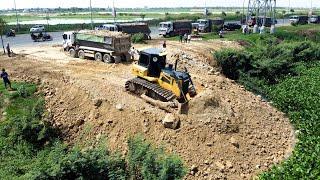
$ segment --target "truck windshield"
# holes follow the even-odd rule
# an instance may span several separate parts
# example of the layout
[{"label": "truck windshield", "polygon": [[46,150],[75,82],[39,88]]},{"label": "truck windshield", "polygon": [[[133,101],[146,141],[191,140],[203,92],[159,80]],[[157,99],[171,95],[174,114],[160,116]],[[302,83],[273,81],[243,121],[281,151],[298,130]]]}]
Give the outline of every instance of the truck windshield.
[{"label": "truck windshield", "polygon": [[66,40],[67,38],[67,34],[63,34],[63,39]]},{"label": "truck windshield", "polygon": [[198,21],[199,24],[207,24],[207,21]]},{"label": "truck windshield", "polygon": [[171,26],[168,24],[160,24],[161,29],[162,28],[167,28]]}]

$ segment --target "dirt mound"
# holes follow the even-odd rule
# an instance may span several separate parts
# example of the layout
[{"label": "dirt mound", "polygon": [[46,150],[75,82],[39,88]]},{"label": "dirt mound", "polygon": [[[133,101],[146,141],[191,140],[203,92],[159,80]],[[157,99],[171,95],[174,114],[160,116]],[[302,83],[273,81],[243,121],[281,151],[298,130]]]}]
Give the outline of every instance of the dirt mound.
[{"label": "dirt mound", "polygon": [[[126,142],[129,135],[142,134],[155,145],[164,146],[167,151],[177,153],[185,162],[189,168],[198,169],[197,173],[192,172],[185,178],[190,179],[248,179],[282,160],[290,154],[294,141],[293,130],[287,118],[269,104],[230,80],[218,75],[208,75],[208,70],[205,68],[189,66],[199,93],[190,103],[190,110],[188,115],[180,115],[180,128],[176,130],[164,128],[161,121],[166,116],[165,112],[145,102],[141,99],[124,91],[125,81],[131,78],[130,71],[130,64],[109,64],[73,59],[66,56],[57,48],[49,47],[45,48],[39,47],[24,51],[25,57],[12,59],[5,57],[0,57],[0,62],[7,70],[11,76],[17,79],[26,79],[41,84],[42,90],[46,94],[47,109],[52,115],[51,121],[57,127],[61,128],[65,136],[65,140],[72,143],[83,134],[82,130],[90,133],[83,139],[93,140],[98,139],[103,135],[107,136],[108,144],[111,149],[126,153]],[[177,42],[172,42],[171,52],[183,50],[196,58],[206,51],[196,52],[187,52],[193,45],[179,46]],[[204,47],[213,45],[205,43]],[[197,46],[202,45],[198,41]]]}]

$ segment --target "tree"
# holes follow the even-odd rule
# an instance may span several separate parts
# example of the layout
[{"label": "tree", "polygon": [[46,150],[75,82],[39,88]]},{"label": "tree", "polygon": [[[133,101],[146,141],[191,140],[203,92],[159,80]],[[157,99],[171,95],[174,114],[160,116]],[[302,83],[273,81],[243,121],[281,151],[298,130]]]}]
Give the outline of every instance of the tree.
[{"label": "tree", "polygon": [[[237,17],[237,20],[239,18],[240,12],[241,11],[236,11],[235,13]],[[242,16],[241,19],[242,21]],[[241,21],[241,23],[242,23],[242,22]]]},{"label": "tree", "polygon": [[240,11],[236,11],[235,13],[237,17],[240,15]]},{"label": "tree", "polygon": [[290,9],[290,12],[293,13],[296,11],[294,9]]},{"label": "tree", "polygon": [[146,16],[146,14],[140,14],[141,20],[142,18],[143,22]]},{"label": "tree", "polygon": [[3,50],[5,54],[5,49],[2,35],[4,34],[5,30],[7,24],[5,20],[0,17],[0,34]]},{"label": "tree", "polygon": [[283,20],[283,25],[285,21],[285,16],[286,12],[284,9],[282,12]]},{"label": "tree", "polygon": [[221,15],[225,17],[226,16],[228,15],[223,11],[222,10]]},{"label": "tree", "polygon": [[50,12],[46,11],[46,17],[45,18],[47,22],[47,27],[49,30],[49,22],[50,18],[49,13]]}]

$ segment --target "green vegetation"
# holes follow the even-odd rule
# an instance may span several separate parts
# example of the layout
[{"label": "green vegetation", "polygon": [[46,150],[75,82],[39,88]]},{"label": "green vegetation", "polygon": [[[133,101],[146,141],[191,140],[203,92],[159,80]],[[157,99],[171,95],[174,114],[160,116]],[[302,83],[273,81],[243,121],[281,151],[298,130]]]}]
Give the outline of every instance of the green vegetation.
[{"label": "green vegetation", "polygon": [[142,33],[140,33],[132,35],[131,40],[133,43],[144,43],[145,37],[146,36]]},{"label": "green vegetation", "polygon": [[[239,35],[236,38],[236,33],[230,35],[231,39],[240,41],[246,45],[246,49],[239,51],[226,49],[214,54],[220,65],[223,73],[228,77],[244,85],[248,89],[263,96],[267,99],[273,102],[275,106],[287,114],[292,123],[299,132],[297,136],[299,140],[296,145],[292,156],[281,164],[273,167],[271,171],[261,174],[260,179],[316,179],[320,177],[320,117],[320,59],[320,46],[318,42],[320,37],[320,27],[316,25],[304,25],[306,26],[288,27],[279,28],[277,33],[274,35],[267,34],[263,35]],[[225,36],[229,39],[229,34]]]},{"label": "green vegetation", "polygon": [[162,149],[157,149],[140,137],[130,138],[128,142],[129,149],[127,157],[123,157],[118,154],[114,154],[109,152],[107,147],[103,143],[104,137],[97,146],[94,142],[81,142],[72,147],[68,146],[61,141],[59,137],[59,131],[51,126],[47,120],[49,116],[44,109],[44,100],[42,95],[36,95],[37,88],[34,84],[24,83],[13,83],[13,87],[16,91],[8,91],[4,89],[3,84],[0,84],[0,107],[3,112],[0,122],[0,179],[109,179],[113,180],[124,179],[182,179],[186,173],[182,162],[179,157],[172,155],[166,155]]}]

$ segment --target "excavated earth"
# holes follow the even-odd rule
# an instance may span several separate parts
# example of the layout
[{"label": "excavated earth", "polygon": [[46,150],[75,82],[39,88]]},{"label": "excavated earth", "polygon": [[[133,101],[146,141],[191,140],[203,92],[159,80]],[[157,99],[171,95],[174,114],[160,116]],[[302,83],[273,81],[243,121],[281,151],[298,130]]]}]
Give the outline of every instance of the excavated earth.
[{"label": "excavated earth", "polygon": [[[199,94],[190,101],[189,115],[178,115],[181,122],[180,128],[176,130],[164,128],[161,121],[166,116],[166,112],[125,91],[124,87],[126,80],[134,77],[130,74],[131,63],[119,64],[107,64],[90,60],[81,60],[68,57],[59,46],[42,46],[13,49],[17,55],[12,58],[0,56],[1,67],[6,68],[12,80],[22,80],[29,81],[39,84],[39,90],[45,94],[47,110],[49,114],[48,121],[61,130],[65,141],[72,144],[78,141],[98,140],[103,136],[107,137],[107,143],[111,150],[126,153],[128,137],[140,134],[157,146],[162,146],[169,152],[178,154],[184,161],[190,172],[185,179],[250,179],[286,158],[291,154],[295,141],[293,128],[284,114],[276,109],[269,103],[232,81],[219,74],[218,69],[211,53],[222,48],[241,48],[237,43],[225,41],[195,42],[186,45],[171,41],[167,43],[168,58],[173,60],[176,54],[180,54],[179,66],[186,66],[191,74]],[[154,40],[145,45],[135,45],[139,48],[161,46],[161,41]]]}]

